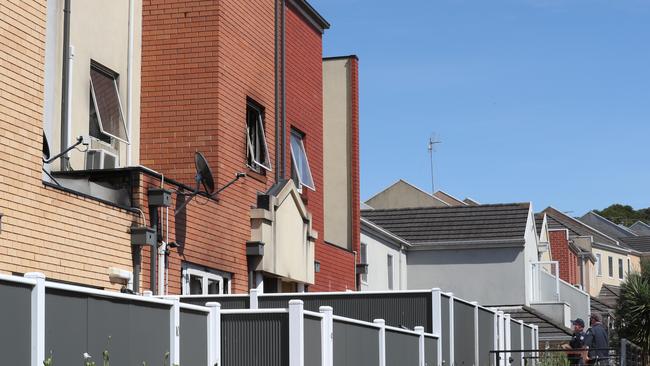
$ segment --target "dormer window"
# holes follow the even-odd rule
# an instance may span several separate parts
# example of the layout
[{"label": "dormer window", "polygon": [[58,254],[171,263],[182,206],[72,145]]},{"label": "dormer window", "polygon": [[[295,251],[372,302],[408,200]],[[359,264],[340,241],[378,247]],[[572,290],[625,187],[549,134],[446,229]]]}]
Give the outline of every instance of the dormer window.
[{"label": "dormer window", "polygon": [[300,189],[304,186],[315,191],[315,187],[307,156],[303,141],[305,136],[298,131],[292,130],[291,135],[291,140],[292,172],[292,177],[298,188]]}]

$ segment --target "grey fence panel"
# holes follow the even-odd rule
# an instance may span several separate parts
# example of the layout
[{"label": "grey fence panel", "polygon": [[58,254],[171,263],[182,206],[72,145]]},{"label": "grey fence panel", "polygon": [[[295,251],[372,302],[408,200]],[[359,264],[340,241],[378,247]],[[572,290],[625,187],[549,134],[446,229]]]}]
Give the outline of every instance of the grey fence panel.
[{"label": "grey fence panel", "polygon": [[[533,344],[533,333],[532,335],[533,329],[530,327],[525,325],[524,328],[524,349],[529,350],[538,348],[537,347],[537,346]],[[533,356],[532,352],[526,352],[525,357],[530,361],[529,357]]]},{"label": "grey fence panel", "polygon": [[180,308],[180,365],[187,366],[203,366],[208,364],[207,354],[208,350],[207,334],[208,330],[207,322],[208,314],[203,312]]},{"label": "grey fence panel", "polygon": [[449,297],[442,295],[441,298],[441,336],[442,340],[441,344],[442,348],[442,363],[446,365],[450,365],[450,329],[451,323],[450,318]]},{"label": "grey fence panel", "polygon": [[31,318],[31,286],[17,283],[0,281],[0,355],[4,364],[11,365],[28,365],[30,362],[31,340],[30,330]]},{"label": "grey fence panel", "polygon": [[88,352],[87,335],[87,300],[85,296],[77,295],[70,293],[51,290],[47,290],[45,298],[45,347],[46,354],[52,354],[55,365],[81,365],[83,361],[83,353]]},{"label": "grey fence panel", "polygon": [[223,296],[204,296],[180,297],[180,302],[196,305],[204,306],[208,302],[216,302],[220,303],[222,309],[249,309],[249,296],[231,296],[225,295]]},{"label": "grey fence panel", "polygon": [[321,318],[306,315],[304,321],[304,345],[305,365],[321,366]]},{"label": "grey fence panel", "polygon": [[299,299],[303,301],[305,310],[318,311],[320,306],[332,306],[335,315],[371,322],[375,319],[384,319],[387,325],[399,327],[404,326],[412,329],[416,326],[424,326],[426,332],[431,332],[432,328],[431,309],[432,305],[431,292],[418,292],[398,293],[355,293],[340,295],[329,295],[325,294],[311,295],[297,293],[279,296],[275,295],[271,296],[259,295],[259,308],[287,308],[289,299]]},{"label": "grey fence panel", "polygon": [[457,366],[461,366],[463,365],[470,366],[475,364],[475,344],[474,306],[458,300],[454,300],[454,315],[453,319],[454,325],[454,364]]},{"label": "grey fence panel", "polygon": [[379,342],[378,340],[379,332],[377,328],[370,327],[352,323],[348,323],[334,320],[333,325],[334,328],[333,332],[334,338],[333,343],[334,365],[339,366],[375,366],[379,364]]},{"label": "grey fence panel", "polygon": [[495,357],[488,352],[494,349],[494,318],[495,314],[483,308],[479,308],[478,326],[479,328],[479,346],[478,350],[479,354],[479,365],[493,365]]},{"label": "grey fence panel", "polygon": [[220,366],[247,366],[254,365],[277,366],[287,366],[289,362],[289,322],[287,313],[260,313],[256,314],[221,314],[221,347],[222,361]]},{"label": "grey fence panel", "polygon": [[[506,346],[507,349],[514,350],[522,350],[521,343],[521,334],[522,336],[521,328],[521,324],[511,321],[510,323],[511,331],[510,329],[511,342],[510,347]],[[516,352],[511,353],[511,357],[514,361],[509,365],[516,366],[522,366],[521,358],[523,354]]]},{"label": "grey fence panel", "polygon": [[571,306],[571,319],[581,318],[584,319],[588,319],[590,314],[590,299],[589,295],[575,287],[561,280],[559,285],[560,295],[560,301],[567,303]]},{"label": "grey fence panel", "polygon": [[437,338],[429,337],[425,336],[425,366],[437,366],[438,362],[437,358],[439,342]]},{"label": "grey fence panel", "polygon": [[148,364],[162,364],[170,348],[169,322],[170,318],[170,307],[165,305],[128,300],[89,295],[81,293],[51,289],[46,289],[45,320],[46,352],[52,352],[54,364],[82,364],[84,352],[90,354],[96,363],[101,364],[102,354],[106,350],[113,364],[141,365],[144,361]]},{"label": "grey fence panel", "polygon": [[386,366],[419,366],[419,336],[417,335],[398,332],[387,329],[386,332]]}]

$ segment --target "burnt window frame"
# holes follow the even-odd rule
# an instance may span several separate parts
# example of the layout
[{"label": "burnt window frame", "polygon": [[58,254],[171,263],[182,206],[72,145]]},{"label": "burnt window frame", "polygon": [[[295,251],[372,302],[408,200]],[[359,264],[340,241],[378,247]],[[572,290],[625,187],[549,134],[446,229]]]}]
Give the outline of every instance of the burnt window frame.
[{"label": "burnt window frame", "polygon": [[[265,108],[260,104],[247,97],[246,104],[246,164],[249,169],[259,174],[265,175],[267,171],[271,173],[272,167],[268,147],[268,142],[266,139]],[[260,150],[263,155],[263,160],[259,157]],[[257,145],[253,146],[253,139],[256,140]],[[252,116],[253,112],[256,116]],[[256,152],[258,156],[255,158]],[[250,128],[252,124],[253,129]]]}]

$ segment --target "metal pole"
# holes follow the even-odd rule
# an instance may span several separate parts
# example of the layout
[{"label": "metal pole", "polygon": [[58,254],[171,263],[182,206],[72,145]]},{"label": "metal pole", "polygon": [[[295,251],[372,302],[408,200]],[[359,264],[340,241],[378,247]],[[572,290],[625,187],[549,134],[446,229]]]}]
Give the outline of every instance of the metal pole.
[{"label": "metal pole", "polygon": [[626,344],[627,340],[624,338],[622,338],[620,343],[620,355],[619,353],[620,361],[620,366],[626,366],[627,362],[626,351]]}]

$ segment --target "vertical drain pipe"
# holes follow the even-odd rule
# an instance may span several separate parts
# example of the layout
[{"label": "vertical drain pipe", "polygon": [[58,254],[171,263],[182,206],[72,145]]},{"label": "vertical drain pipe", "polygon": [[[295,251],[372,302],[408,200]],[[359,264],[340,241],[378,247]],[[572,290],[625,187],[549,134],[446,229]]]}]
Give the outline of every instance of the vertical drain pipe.
[{"label": "vertical drain pipe", "polygon": [[135,4],[135,0],[129,0],[128,37],[127,62],[127,116],[126,120],[127,134],[129,142],[127,146],[126,156],[127,166],[132,166],[132,140],[133,98],[133,60],[134,38],[134,30],[135,26],[134,22]]},{"label": "vertical drain pipe", "polygon": [[150,222],[152,228],[154,232],[155,239],[154,244],[151,248],[150,253],[150,289],[154,295],[158,295],[157,280],[157,259],[159,233],[159,218],[158,207],[154,206],[149,206]]},{"label": "vertical drain pipe", "polygon": [[[63,45],[62,75],[61,104],[61,118],[60,151],[64,151],[68,147],[69,139],[68,123],[69,105],[67,100],[69,96],[70,71],[69,67],[70,55],[70,26],[71,0],[65,0],[64,4]],[[65,171],[69,170],[69,158],[68,153],[63,155],[61,162],[61,170]]]}]

